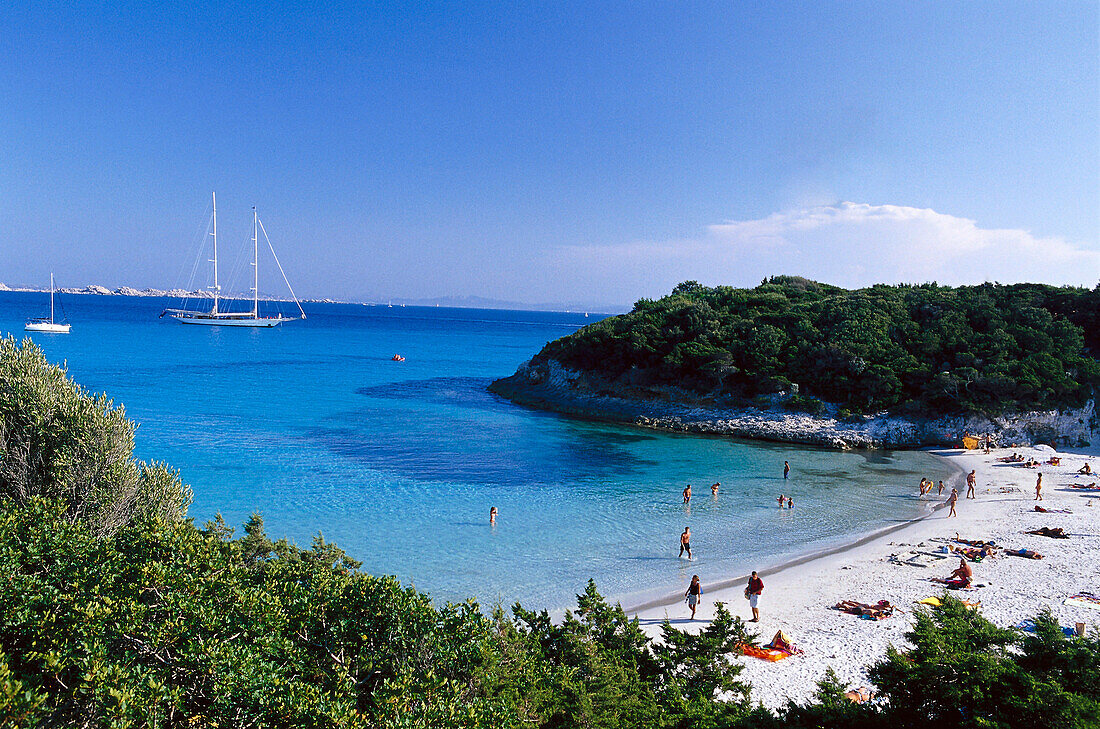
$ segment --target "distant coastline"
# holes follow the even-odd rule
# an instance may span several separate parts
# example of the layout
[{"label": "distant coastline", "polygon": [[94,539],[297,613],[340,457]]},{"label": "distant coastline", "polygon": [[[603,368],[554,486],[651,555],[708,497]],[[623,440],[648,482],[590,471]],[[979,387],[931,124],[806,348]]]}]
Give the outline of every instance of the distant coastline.
[{"label": "distant coastline", "polygon": [[626,391],[591,374],[571,369],[552,359],[536,358],[520,366],[515,375],[492,382],[490,391],[523,406],[552,411],[571,416],[670,431],[718,435],[844,449],[910,449],[932,447],[957,447],[964,433],[991,434],[1000,445],[1056,443],[1084,446],[1097,438],[1095,400],[1088,403],[1084,408],[1011,414],[994,418],[978,416],[949,416],[922,419],[901,417],[886,413],[842,419],[832,411],[819,416],[785,410],[777,399],[774,408],[728,408],[668,387]]},{"label": "distant coastline", "polygon": [[[609,304],[587,307],[582,304],[573,302],[526,303],[473,296],[446,296],[423,299],[395,298],[360,300],[347,300],[328,298],[303,298],[301,302],[312,303],[339,304],[374,306],[409,306],[553,312],[590,314],[600,317],[628,310],[628,306]],[[123,285],[113,289],[100,285],[93,284],[82,287],[58,288],[57,292],[68,295],[85,295],[182,298],[212,298],[212,292],[204,289],[191,291],[177,288],[165,290],[153,288],[138,289]],[[33,293],[49,293],[49,288],[22,286],[9,286],[0,282],[0,292]],[[223,294],[222,299],[251,299],[251,293],[239,292]],[[261,294],[259,298],[265,301],[291,301],[286,298]]]}]

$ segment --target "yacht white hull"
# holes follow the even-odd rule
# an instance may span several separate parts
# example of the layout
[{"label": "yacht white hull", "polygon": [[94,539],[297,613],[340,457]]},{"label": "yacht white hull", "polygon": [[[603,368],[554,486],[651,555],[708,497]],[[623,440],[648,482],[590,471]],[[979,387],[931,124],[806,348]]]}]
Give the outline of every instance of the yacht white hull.
[{"label": "yacht white hull", "polygon": [[66,324],[46,322],[27,322],[25,325],[25,331],[51,333],[70,333],[71,325],[66,323]]},{"label": "yacht white hull", "polygon": [[280,317],[235,319],[229,318],[201,318],[178,316],[173,316],[181,324],[259,328],[269,328],[277,326],[285,321],[290,321],[294,319]]}]

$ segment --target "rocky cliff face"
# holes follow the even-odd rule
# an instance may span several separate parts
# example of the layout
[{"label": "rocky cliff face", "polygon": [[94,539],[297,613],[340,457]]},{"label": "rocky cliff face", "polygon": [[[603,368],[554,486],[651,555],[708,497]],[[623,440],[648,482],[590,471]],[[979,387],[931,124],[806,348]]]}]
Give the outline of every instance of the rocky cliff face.
[{"label": "rocky cliff face", "polygon": [[769,408],[726,408],[674,388],[629,389],[609,383],[591,374],[570,369],[553,360],[531,361],[521,366],[513,376],[492,382],[489,390],[519,404],[575,416],[667,430],[704,433],[841,448],[913,448],[930,446],[957,447],[964,433],[993,435],[996,443],[1006,446],[1045,443],[1076,446],[1088,445],[1100,435],[1094,401],[1077,410],[1019,413],[991,419],[978,416],[913,419],[882,414],[841,420],[835,416],[835,408],[827,407],[825,415],[817,416],[787,411],[777,404]]}]

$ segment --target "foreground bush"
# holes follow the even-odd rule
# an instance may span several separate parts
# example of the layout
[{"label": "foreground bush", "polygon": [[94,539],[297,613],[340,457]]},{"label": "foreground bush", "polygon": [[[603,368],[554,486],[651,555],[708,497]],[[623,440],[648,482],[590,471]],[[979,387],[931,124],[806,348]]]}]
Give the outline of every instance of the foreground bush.
[{"label": "foreground bush", "polygon": [[136,517],[157,516],[168,519],[181,519],[191,499],[191,493],[180,481],[177,473],[164,465],[140,463],[133,458],[134,424],[103,395],[92,396],[68,378],[64,369],[47,362],[40,348],[28,339],[20,345],[11,338],[0,339],[0,498],[19,504],[35,497],[44,497],[64,503],[66,518],[87,524],[99,533],[111,533]]}]

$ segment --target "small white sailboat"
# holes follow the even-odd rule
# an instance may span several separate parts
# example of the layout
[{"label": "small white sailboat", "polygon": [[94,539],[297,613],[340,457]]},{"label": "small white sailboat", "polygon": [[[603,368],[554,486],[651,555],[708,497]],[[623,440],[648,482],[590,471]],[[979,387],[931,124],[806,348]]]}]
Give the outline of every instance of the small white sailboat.
[{"label": "small white sailboat", "polygon": [[[213,305],[209,311],[203,311],[187,309],[165,309],[160,316],[168,315],[183,324],[208,325],[259,328],[272,328],[284,322],[305,319],[306,315],[290,285],[254,206],[253,262],[252,309],[247,311],[227,311],[219,309],[220,298],[220,287],[218,281],[216,198],[212,192],[212,220],[211,235],[213,239],[213,285],[209,287],[213,293]],[[260,316],[258,302],[258,234],[260,230],[264,232],[267,243],[272,255],[295,304],[299,308],[300,316],[286,317],[280,314],[273,316]]]},{"label": "small white sailboat", "polygon": [[53,273],[51,271],[50,306],[50,315],[48,319],[44,317],[35,319],[28,320],[25,324],[25,331],[51,333],[70,333],[71,326],[68,322],[58,323],[55,320],[54,297],[55,289]]}]

